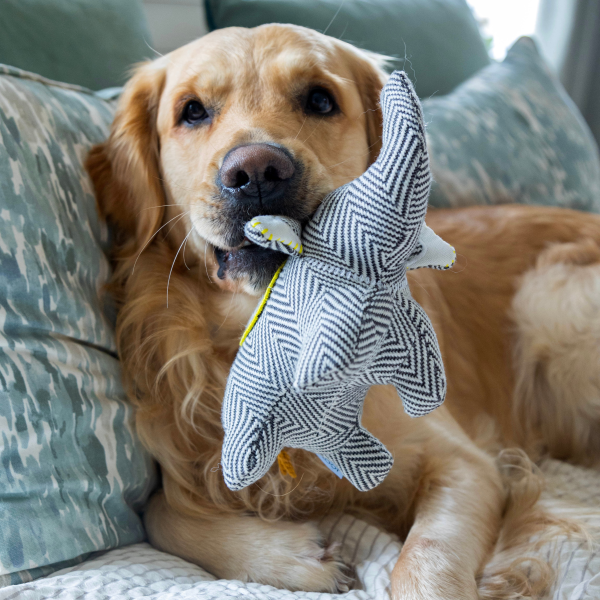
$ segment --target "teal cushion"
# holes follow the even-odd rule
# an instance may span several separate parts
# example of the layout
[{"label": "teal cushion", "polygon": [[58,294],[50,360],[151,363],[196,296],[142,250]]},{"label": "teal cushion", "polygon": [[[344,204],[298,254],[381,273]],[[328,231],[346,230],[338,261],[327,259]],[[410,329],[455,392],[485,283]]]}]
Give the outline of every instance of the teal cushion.
[{"label": "teal cushion", "polygon": [[125,83],[129,67],[153,54],[149,46],[151,40],[141,0],[0,0],[0,62],[31,71],[56,80],[82,85],[96,90]]},{"label": "teal cushion", "polygon": [[154,483],[154,466],[135,435],[132,406],[127,403],[121,384],[110,307],[102,290],[111,271],[103,250],[107,244],[107,230],[97,217],[91,181],[82,166],[90,146],[106,138],[113,115],[113,104],[83,89],[49,82],[39,77],[0,64],[0,585],[23,582],[82,559],[88,553],[141,541],[145,537],[138,513]]},{"label": "teal cushion", "polygon": [[206,0],[208,22],[212,29],[232,26],[251,27],[271,22],[288,23],[305,26],[353,43],[359,47],[398,58],[393,67],[404,69],[412,79],[420,97],[447,93],[490,62],[476,22],[465,0],[291,0]]},{"label": "teal cushion", "polygon": [[430,201],[433,206],[443,207],[512,202],[542,205],[551,205],[600,212],[600,161],[597,146],[586,123],[558,80],[548,69],[530,38],[520,38],[511,49],[503,62],[490,65],[446,97],[434,97],[423,102],[434,180]]}]

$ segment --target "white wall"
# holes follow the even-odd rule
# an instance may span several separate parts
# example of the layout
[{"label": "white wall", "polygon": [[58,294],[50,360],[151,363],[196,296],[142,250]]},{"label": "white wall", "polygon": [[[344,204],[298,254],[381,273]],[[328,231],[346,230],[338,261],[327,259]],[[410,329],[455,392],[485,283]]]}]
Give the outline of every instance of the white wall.
[{"label": "white wall", "polygon": [[203,35],[208,32],[204,4],[204,0],[143,0],[150,30],[153,40],[152,48],[159,54],[165,54]]}]

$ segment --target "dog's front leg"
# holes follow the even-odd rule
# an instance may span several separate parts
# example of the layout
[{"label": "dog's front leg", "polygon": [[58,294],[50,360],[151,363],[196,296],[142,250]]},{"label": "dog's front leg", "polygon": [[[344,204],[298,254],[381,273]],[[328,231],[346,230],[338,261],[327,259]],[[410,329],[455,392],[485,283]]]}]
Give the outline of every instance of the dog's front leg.
[{"label": "dog's front leg", "polygon": [[349,580],[343,573],[344,566],[336,560],[332,548],[328,546],[314,523],[296,523],[285,521],[268,522],[256,517],[238,513],[216,512],[196,517],[183,514],[173,509],[167,502],[162,491],[154,495],[147,508],[144,519],[150,541],[156,548],[176,555],[201,566],[219,578],[262,583],[285,589],[318,592],[336,592],[346,590]]},{"label": "dog's front leg", "polygon": [[474,600],[478,598],[476,576],[493,546],[499,531],[504,498],[500,477],[493,462],[475,448],[462,449],[448,440],[438,440],[434,451],[427,454],[425,469],[415,504],[415,519],[392,575],[393,600]]}]

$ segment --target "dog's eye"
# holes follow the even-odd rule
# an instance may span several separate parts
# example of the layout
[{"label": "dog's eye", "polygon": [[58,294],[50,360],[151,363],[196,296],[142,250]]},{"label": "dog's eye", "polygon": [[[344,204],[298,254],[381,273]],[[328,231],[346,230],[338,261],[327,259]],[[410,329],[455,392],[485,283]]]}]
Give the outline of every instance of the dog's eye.
[{"label": "dog's eye", "polygon": [[321,88],[315,88],[310,91],[307,98],[306,110],[311,113],[320,114],[328,114],[332,112],[336,106],[332,95],[328,91]]},{"label": "dog's eye", "polygon": [[188,102],[185,106],[183,112],[182,119],[190,125],[194,125],[205,120],[209,117],[208,113],[201,103],[198,101],[193,100]]}]

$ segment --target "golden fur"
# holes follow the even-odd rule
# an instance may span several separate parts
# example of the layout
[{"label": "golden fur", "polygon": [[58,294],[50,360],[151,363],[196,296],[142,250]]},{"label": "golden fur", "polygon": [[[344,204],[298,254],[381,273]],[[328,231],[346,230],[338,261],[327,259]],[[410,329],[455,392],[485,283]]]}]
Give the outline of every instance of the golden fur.
[{"label": "golden fur", "polygon": [[[221,398],[242,329],[264,286],[248,275],[219,279],[212,246],[227,247],[216,177],[226,152],[240,144],[270,141],[285,145],[304,166],[304,207],[308,215],[327,192],[361,174],[378,153],[381,118],[376,101],[385,78],[379,58],[301,27],[273,25],[250,29],[222,29],[138,69],[122,94],[109,140],[93,149],[88,161],[101,212],[115,230],[113,292],[120,303],[117,336],[129,398],[138,406],[137,427],[142,440],[162,466],[163,488],[151,501],[145,519],[152,544],[202,565],[219,576],[314,591],[344,589],[349,580],[333,549],[321,538],[314,521],[328,512],[346,510],[381,523],[407,540],[393,574],[392,595],[406,600],[531,597],[541,593],[553,579],[548,565],[523,562],[532,550],[531,533],[553,534],[570,526],[537,506],[539,485],[524,454],[502,454],[498,462],[492,455],[503,447],[519,445],[536,457],[545,452],[590,463],[598,459],[600,406],[599,354],[600,320],[600,218],[571,211],[517,206],[429,211],[428,224],[457,249],[459,261],[450,274],[421,269],[409,276],[412,293],[429,314],[438,334],[449,379],[446,405],[416,421],[406,416],[393,388],[372,388],[366,402],[362,423],[394,453],[396,463],[385,483],[365,494],[337,479],[313,454],[290,450],[299,479],[280,476],[275,466],[259,483],[235,494],[225,488],[219,466],[222,435],[220,419]],[[328,119],[302,114],[293,99],[312,83],[332,89],[341,113]],[[183,105],[191,97],[213,106],[216,116],[208,126],[191,130],[178,121]]]}]

